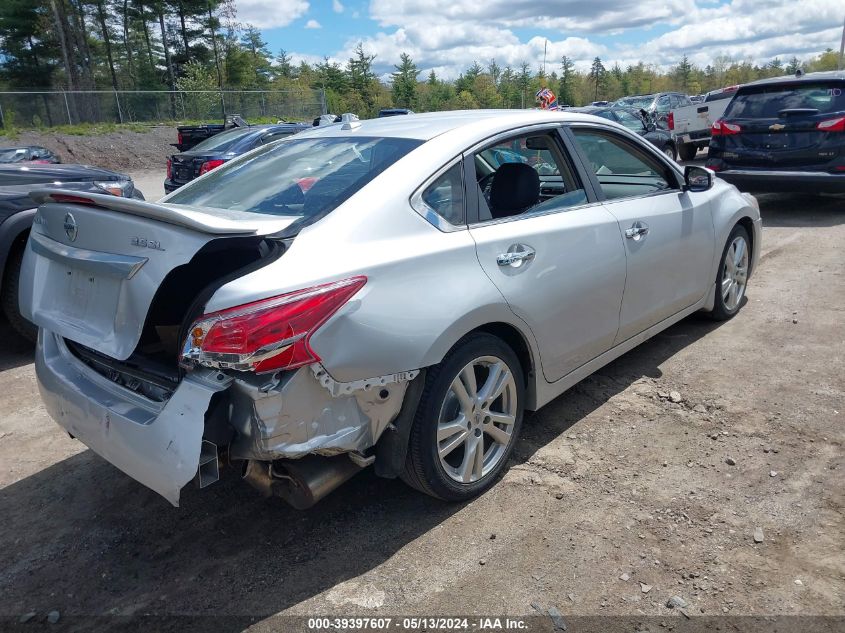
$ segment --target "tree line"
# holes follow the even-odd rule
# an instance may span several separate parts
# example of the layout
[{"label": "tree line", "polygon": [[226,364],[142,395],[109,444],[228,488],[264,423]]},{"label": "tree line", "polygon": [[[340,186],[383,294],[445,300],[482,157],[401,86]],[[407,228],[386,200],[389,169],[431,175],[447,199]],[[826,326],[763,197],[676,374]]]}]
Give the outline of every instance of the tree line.
[{"label": "tree line", "polygon": [[669,70],[642,62],[622,68],[618,63],[608,67],[596,56],[587,72],[579,71],[568,56],[538,69],[527,62],[502,66],[496,60],[474,61],[453,81],[438,77],[433,70],[424,74],[408,53],[402,53],[389,77],[376,75],[375,58],[360,43],[345,65],[325,58],[319,63],[294,62],[286,50],[271,53],[258,28],[238,21],[235,0],[1,0],[0,5],[0,90],[48,89],[79,90],[282,90],[294,93],[324,89],[329,112],[355,112],[366,118],[385,107],[405,107],[420,111],[453,109],[534,107],[534,94],[542,87],[552,88],[561,104],[578,105],[634,94],[670,90],[696,94],[761,78],[793,73],[800,68],[808,71],[836,69],[837,54],[830,50],[809,60],[775,59],[764,65],[720,55],[704,68],[693,65],[685,55]]}]

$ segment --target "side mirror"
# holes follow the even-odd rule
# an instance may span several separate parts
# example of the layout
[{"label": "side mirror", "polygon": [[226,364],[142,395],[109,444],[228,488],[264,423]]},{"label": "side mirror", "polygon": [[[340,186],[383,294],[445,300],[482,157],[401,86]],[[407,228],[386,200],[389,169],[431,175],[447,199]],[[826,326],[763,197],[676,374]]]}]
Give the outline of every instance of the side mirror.
[{"label": "side mirror", "polygon": [[700,192],[710,190],[714,184],[715,172],[707,168],[695,165],[687,165],[684,171],[685,191]]}]

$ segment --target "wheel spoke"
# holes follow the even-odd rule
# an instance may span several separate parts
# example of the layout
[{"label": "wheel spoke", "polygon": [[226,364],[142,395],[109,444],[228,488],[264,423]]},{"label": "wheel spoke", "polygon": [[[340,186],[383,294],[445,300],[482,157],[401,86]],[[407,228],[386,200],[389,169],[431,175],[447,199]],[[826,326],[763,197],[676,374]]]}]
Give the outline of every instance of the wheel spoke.
[{"label": "wheel spoke", "polygon": [[735,251],[733,259],[734,268],[739,267],[742,262],[743,257],[745,253],[745,241],[739,238],[735,243]]},{"label": "wheel spoke", "polygon": [[451,386],[451,390],[458,399],[462,413],[467,417],[471,415],[474,398],[469,395],[460,375],[453,380]]},{"label": "wheel spoke", "polygon": [[492,438],[497,443],[503,446],[507,446],[511,438],[511,434],[491,423],[484,426],[484,432]]},{"label": "wheel spoke", "polygon": [[488,375],[481,389],[478,394],[478,400],[482,402],[490,400],[492,394],[498,385],[498,381],[502,373],[507,371],[501,362],[498,362],[488,367]]},{"label": "wheel spoke", "polygon": [[736,283],[733,283],[730,290],[728,304],[729,302],[729,308],[733,309],[736,305],[738,301],[737,298],[737,289],[738,287]]},{"label": "wheel spoke", "polygon": [[514,424],[515,420],[515,416],[510,414],[490,411],[488,412],[488,416],[491,422],[500,424],[509,425]]},{"label": "wheel spoke", "polygon": [[466,443],[463,459],[458,469],[458,473],[462,481],[466,483],[472,481],[472,477],[475,466],[476,458],[476,453],[480,452],[478,438],[471,436]]},{"label": "wheel spoke", "polygon": [[468,451],[470,443],[467,441],[470,436],[469,432],[465,428],[463,431],[454,435],[447,443],[442,446],[438,445],[438,453],[442,460],[443,459],[453,452],[456,448],[462,444],[466,444],[466,451]]},{"label": "wheel spoke", "polygon": [[477,397],[477,386],[474,368],[474,365],[469,365],[463,369],[463,370],[459,376],[465,388],[471,401]]},{"label": "wheel spoke", "polygon": [[734,283],[733,279],[727,278],[723,280],[722,287],[722,291],[723,299],[726,303],[727,301]]},{"label": "wheel spoke", "polygon": [[467,431],[466,417],[462,414],[460,414],[457,419],[451,422],[438,424],[437,437],[438,442],[448,439],[455,435],[457,433]]}]

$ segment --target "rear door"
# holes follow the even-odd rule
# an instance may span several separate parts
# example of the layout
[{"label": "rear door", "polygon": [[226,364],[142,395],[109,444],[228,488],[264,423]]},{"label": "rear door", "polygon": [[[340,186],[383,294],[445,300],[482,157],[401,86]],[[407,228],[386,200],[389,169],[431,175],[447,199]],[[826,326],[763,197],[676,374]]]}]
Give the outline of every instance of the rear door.
[{"label": "rear door", "polygon": [[594,126],[579,125],[571,128],[572,135],[580,149],[583,160],[595,174],[596,184],[604,198],[604,206],[615,218],[623,235],[627,262],[627,275],[616,343],[620,343],[699,301],[710,287],[715,238],[708,193],[695,194],[681,191],[678,174],[663,159],[633,140],[611,130]]},{"label": "rear door", "polygon": [[[625,276],[625,254],[618,225],[611,213],[596,201],[590,185],[582,183],[561,144],[557,128],[541,127],[500,137],[471,152],[465,161],[468,197],[472,200],[469,231],[476,243],[478,259],[483,269],[500,291],[516,315],[529,325],[538,343],[543,373],[549,382],[555,381],[610,348],[616,335]],[[509,169],[525,176],[500,192],[497,181]],[[531,198],[513,200],[518,189]],[[537,173],[537,184],[532,184],[531,170]]]},{"label": "rear door", "polygon": [[724,119],[732,125],[721,133],[725,161],[733,165],[775,169],[823,165],[845,157],[845,81],[833,80],[815,82],[803,81],[781,84],[765,84],[740,88],[725,113]]}]

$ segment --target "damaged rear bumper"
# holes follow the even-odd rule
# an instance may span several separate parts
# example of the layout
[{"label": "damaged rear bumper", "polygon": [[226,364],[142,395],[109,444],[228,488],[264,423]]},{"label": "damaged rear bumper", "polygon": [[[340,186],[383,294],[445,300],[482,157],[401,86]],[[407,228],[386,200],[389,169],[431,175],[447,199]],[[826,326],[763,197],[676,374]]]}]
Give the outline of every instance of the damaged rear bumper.
[{"label": "damaged rear bumper", "polygon": [[208,370],[195,371],[185,378],[167,402],[157,403],[114,383],[77,360],[56,334],[40,329],[36,356],[36,370],[40,392],[48,412],[58,424],[102,457],[133,478],[160,494],[173,504],[178,506],[180,489],[195,476],[199,463],[205,416],[212,394],[227,389],[232,379],[218,371]]}]

